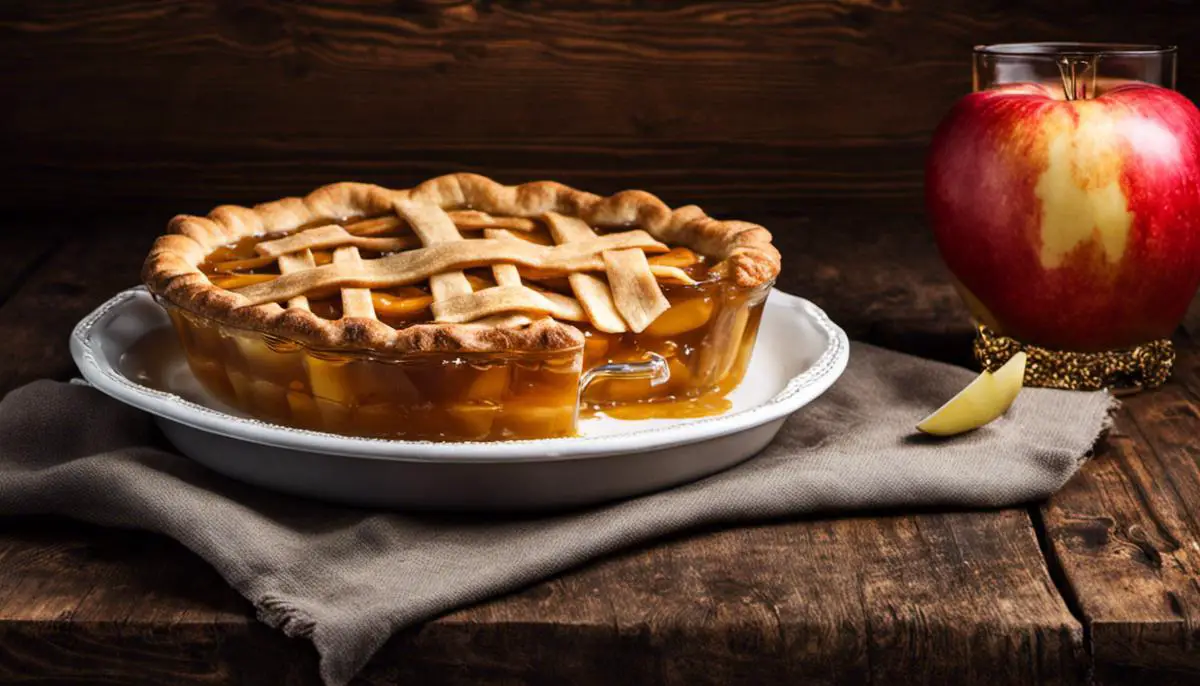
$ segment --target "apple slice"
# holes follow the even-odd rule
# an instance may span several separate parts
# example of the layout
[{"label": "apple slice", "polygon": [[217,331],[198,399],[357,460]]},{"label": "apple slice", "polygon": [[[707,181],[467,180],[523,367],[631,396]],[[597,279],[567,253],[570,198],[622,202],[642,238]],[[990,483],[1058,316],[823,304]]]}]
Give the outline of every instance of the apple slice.
[{"label": "apple slice", "polygon": [[918,430],[928,434],[940,436],[952,436],[982,427],[1004,414],[1015,400],[1022,387],[1027,355],[1019,351],[994,373],[985,371],[970,384],[940,408],[917,425]]}]

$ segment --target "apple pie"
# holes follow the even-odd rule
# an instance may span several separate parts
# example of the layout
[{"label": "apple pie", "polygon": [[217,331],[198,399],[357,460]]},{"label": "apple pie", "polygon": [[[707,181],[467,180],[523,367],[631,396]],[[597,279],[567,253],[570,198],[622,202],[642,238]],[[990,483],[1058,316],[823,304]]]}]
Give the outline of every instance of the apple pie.
[{"label": "apple pie", "polygon": [[[634,417],[713,413],[724,409],[722,398],[742,380],[767,295],[781,265],[767,229],[744,222],[714,220],[693,205],[672,210],[650,193],[629,190],[605,198],[547,181],[508,187],[478,175],[454,173],[403,191],[350,182],[327,185],[302,198],[289,198],[252,207],[221,206],[206,217],[176,216],[148,254],[143,274],[146,285],[170,314],[193,372],[211,392],[250,415],[296,427],[346,434],[422,440],[493,440],[573,436],[580,410]],[[663,373],[651,378],[585,374],[589,369],[636,365],[654,359]]]}]

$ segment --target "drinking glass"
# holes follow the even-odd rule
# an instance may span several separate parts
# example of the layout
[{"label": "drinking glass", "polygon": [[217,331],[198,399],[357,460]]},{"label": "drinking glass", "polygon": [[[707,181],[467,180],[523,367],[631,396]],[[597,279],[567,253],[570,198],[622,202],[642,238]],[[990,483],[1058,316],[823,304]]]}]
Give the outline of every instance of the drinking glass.
[{"label": "drinking glass", "polygon": [[1093,97],[1121,83],[1142,82],[1175,89],[1178,50],[1173,46],[1159,46],[1138,44],[1047,42],[1043,43],[1016,43],[975,46],[973,57],[973,90],[978,91],[1006,84],[1035,82],[1062,86],[1067,99]]}]

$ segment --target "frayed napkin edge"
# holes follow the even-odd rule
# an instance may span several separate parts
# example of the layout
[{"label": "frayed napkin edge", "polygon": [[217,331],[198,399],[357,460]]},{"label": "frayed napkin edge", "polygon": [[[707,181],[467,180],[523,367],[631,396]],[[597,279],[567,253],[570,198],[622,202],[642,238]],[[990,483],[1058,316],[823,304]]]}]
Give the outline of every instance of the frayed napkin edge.
[{"label": "frayed napkin edge", "polygon": [[1109,390],[1100,391],[1106,396],[1103,411],[1098,418],[1097,425],[1087,432],[1090,437],[1090,444],[1084,447],[1076,461],[1076,472],[1086,464],[1094,455],[1096,446],[1105,435],[1110,431],[1114,424],[1116,414],[1122,406],[1120,399]]},{"label": "frayed napkin edge", "polygon": [[257,618],[265,624],[281,631],[288,637],[311,639],[317,623],[312,617],[289,600],[272,594],[268,594],[255,603]]}]

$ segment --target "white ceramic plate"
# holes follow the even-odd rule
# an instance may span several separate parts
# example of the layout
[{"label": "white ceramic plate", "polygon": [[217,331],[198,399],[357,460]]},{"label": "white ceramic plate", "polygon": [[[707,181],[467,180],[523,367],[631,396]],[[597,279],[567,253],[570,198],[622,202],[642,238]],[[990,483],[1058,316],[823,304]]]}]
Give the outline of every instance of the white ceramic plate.
[{"label": "white ceramic plate", "polygon": [[[823,393],[843,373],[850,349],[844,332],[811,302],[776,290],[768,298],[758,339],[745,380],[729,395],[733,408],[721,416],[698,419],[625,421],[608,418],[581,420],[581,437],[522,441],[445,443],[358,438],[290,428],[249,418],[207,393],[188,370],[181,348],[168,332],[169,318],[143,288],[122,292],[79,322],[70,340],[71,352],[86,381],[103,392],[155,415],[166,436],[182,453],[230,477],[273,489],[321,499],[358,505],[400,508],[475,510],[545,509],[578,506],[653,491],[709,475],[753,456],[769,443],[788,416]],[[155,336],[154,345],[134,345],[147,336]]]}]

